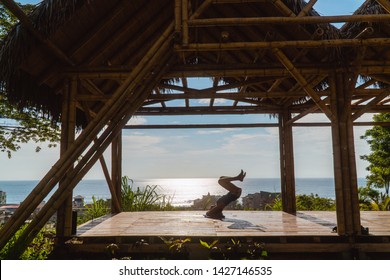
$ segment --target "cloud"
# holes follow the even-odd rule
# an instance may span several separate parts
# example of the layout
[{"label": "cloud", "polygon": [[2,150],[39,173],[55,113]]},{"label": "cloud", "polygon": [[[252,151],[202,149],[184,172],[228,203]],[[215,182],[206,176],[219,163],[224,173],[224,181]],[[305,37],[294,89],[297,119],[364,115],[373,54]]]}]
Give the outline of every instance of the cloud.
[{"label": "cloud", "polygon": [[135,133],[137,134],[125,135],[123,137],[123,150],[124,156],[130,155],[131,156],[144,156],[146,157],[151,154],[155,155],[159,154],[160,155],[166,153],[166,150],[161,146],[162,138],[157,136],[147,135],[140,133]]},{"label": "cloud", "polygon": [[238,129],[233,128],[222,128],[220,129],[207,129],[199,130],[195,133],[198,135],[203,135],[220,134],[229,133]]},{"label": "cloud", "polygon": [[142,125],[147,123],[147,119],[143,117],[139,116],[133,116],[128,123],[128,125]]},{"label": "cloud", "polygon": [[[226,104],[227,102],[227,100],[225,99],[217,98],[215,99],[214,100],[214,104]],[[210,104],[210,99],[199,99],[198,102],[200,104],[208,104],[206,105]]]}]

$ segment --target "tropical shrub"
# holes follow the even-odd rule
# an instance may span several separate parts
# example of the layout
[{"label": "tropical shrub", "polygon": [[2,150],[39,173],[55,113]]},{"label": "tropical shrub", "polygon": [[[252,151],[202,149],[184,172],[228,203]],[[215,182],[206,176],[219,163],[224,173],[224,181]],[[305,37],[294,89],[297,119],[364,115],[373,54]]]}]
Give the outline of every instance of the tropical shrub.
[{"label": "tropical shrub", "polygon": [[15,259],[26,260],[46,260],[54,248],[54,240],[55,234],[53,229],[44,228],[39,232],[31,243],[30,243],[22,254],[23,255],[18,256],[15,252],[19,252],[19,250],[15,250],[16,242],[27,226],[27,224],[20,228],[10,240],[3,248],[0,252],[0,259],[6,259],[11,260]]},{"label": "tropical shrub", "polygon": [[143,188],[138,187],[136,188],[133,187],[134,182],[125,175],[122,179],[122,192],[121,197],[122,211],[129,211],[127,212],[136,211],[150,211],[157,210],[155,211],[166,210],[172,210],[171,199],[164,195],[158,193],[159,185],[154,185],[152,186],[148,185]]}]

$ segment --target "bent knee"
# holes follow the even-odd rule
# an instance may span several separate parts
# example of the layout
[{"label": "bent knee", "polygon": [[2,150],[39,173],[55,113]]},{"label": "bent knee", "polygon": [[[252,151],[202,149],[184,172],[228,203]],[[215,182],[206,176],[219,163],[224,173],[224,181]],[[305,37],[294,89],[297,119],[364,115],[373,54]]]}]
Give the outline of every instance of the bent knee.
[{"label": "bent knee", "polygon": [[242,193],[242,189],[240,188],[236,188],[238,189],[233,192],[232,193],[237,196],[238,199],[240,197]]}]

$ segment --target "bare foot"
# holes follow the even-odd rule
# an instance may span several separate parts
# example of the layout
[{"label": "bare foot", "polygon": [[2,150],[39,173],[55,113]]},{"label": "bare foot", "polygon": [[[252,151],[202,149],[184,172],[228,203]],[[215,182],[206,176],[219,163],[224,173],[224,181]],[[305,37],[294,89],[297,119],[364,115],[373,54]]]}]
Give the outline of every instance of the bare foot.
[{"label": "bare foot", "polygon": [[238,174],[237,179],[241,181],[241,183],[244,179],[246,175],[246,171],[245,173],[241,168],[241,171],[239,175]]}]

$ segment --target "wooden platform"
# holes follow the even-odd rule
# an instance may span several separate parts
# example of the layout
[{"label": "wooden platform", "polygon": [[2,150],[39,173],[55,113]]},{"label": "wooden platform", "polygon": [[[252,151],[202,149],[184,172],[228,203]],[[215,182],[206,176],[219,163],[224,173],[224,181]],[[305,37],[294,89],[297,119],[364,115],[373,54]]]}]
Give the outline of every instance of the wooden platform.
[{"label": "wooden platform", "polygon": [[[323,211],[301,211],[294,215],[276,211],[225,211],[226,218],[220,222],[220,220],[208,219],[203,216],[204,211],[175,211],[171,212],[124,212],[108,218],[101,222],[97,221],[93,226],[89,225],[85,225],[78,229],[78,236],[82,237],[125,236],[181,236],[185,237],[192,236],[224,237],[239,236],[247,237],[268,236],[337,236],[333,229],[336,225],[336,213]],[[370,235],[386,236],[390,236],[390,212],[370,212],[361,212],[362,226],[368,227]]]},{"label": "wooden platform", "polygon": [[[111,216],[107,216],[81,226],[77,230],[77,234],[72,242],[69,242],[65,251],[68,256],[90,258],[98,254],[103,257],[107,250],[107,245],[112,244],[118,245],[118,253],[122,256],[145,254],[153,255],[166,254],[168,250],[161,238],[177,240],[192,239],[186,245],[191,259],[207,259],[206,251],[200,245],[200,240],[210,242],[217,240],[219,245],[227,247],[231,239],[240,240],[244,244],[263,243],[272,259],[351,259],[359,258],[378,259],[390,259],[390,212],[361,212],[362,226],[369,229],[369,235],[353,236],[339,236],[334,230],[336,223],[336,213],[321,211],[300,211],[295,215],[274,211],[224,211],[226,217],[223,221],[204,218],[204,211],[174,211],[172,212],[126,212]],[[144,242],[147,246],[141,246]]]}]

